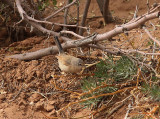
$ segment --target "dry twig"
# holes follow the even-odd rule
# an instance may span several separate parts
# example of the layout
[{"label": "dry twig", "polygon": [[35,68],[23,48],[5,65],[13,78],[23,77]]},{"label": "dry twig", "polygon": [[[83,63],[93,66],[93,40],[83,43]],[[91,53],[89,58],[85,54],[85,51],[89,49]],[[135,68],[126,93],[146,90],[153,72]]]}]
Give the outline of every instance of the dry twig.
[{"label": "dry twig", "polygon": [[123,92],[127,90],[134,89],[135,87],[134,85],[133,87],[129,87],[121,89],[120,89],[117,91],[110,93],[102,94],[95,96],[90,97],[85,99],[82,99],[78,101],[69,103],[68,105],[62,108],[57,111],[58,113],[67,108],[71,106],[72,105],[86,101],[92,99],[105,96],[113,95]]}]

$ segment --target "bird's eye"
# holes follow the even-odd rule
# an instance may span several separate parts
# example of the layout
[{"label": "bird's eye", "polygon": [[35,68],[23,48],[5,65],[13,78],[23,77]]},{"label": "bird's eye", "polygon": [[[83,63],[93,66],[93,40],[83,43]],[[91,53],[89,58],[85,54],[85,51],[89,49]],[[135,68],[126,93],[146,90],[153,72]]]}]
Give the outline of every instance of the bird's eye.
[{"label": "bird's eye", "polygon": [[79,62],[78,65],[82,65],[83,64]]},{"label": "bird's eye", "polygon": [[82,60],[80,60],[78,64],[78,65],[82,66],[84,64]]}]

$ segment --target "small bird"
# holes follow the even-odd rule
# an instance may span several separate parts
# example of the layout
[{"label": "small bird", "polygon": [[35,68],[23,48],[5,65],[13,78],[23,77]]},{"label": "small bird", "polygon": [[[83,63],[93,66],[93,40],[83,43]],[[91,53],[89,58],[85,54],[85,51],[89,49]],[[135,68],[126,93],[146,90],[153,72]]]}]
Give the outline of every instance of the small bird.
[{"label": "small bird", "polygon": [[62,71],[68,73],[80,73],[85,66],[83,60],[79,58],[77,58],[73,56],[65,54],[65,53],[57,36],[54,36],[55,42],[59,50],[59,54],[60,55],[56,56],[58,60],[59,67],[61,70]]}]

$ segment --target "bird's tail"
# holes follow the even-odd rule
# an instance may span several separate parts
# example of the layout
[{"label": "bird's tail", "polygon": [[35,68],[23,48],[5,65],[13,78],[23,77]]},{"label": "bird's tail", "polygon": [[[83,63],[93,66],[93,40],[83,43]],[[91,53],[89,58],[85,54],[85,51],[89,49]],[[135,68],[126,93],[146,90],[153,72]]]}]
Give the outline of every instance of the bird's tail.
[{"label": "bird's tail", "polygon": [[60,42],[57,36],[54,36],[55,42],[58,48],[59,52],[60,53],[64,53],[64,51]]}]

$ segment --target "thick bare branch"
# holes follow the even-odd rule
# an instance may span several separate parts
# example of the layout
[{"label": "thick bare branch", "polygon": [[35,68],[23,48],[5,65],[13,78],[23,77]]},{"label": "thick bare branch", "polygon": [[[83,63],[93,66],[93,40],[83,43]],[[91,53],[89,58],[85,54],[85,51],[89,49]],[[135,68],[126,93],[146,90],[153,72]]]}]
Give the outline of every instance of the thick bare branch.
[{"label": "thick bare branch", "polygon": [[103,16],[105,23],[110,23],[112,20],[112,16],[109,10],[109,0],[97,0],[98,5]]},{"label": "thick bare branch", "polygon": [[[44,56],[54,54],[58,52],[58,50],[56,46],[52,46],[54,47],[51,47],[43,49],[33,52],[29,53],[19,54],[15,55],[7,56],[7,58],[14,58],[22,60],[31,60],[40,58]],[[79,40],[74,40],[70,41],[72,40],[66,42],[62,44],[62,46],[64,50],[70,48],[72,48],[84,45],[84,44],[88,44],[92,42],[95,38],[97,34],[94,34],[86,38]]]},{"label": "thick bare branch", "polygon": [[[85,26],[85,22],[87,17],[89,7],[91,0],[87,0],[86,3],[83,15],[82,19],[81,26]],[[83,35],[83,29],[80,28],[79,31],[79,35]]]},{"label": "thick bare branch", "polygon": [[103,34],[101,34],[97,35],[97,41],[99,41],[112,38],[112,37],[118,35],[116,34],[123,33],[125,31],[129,31],[133,29],[137,28],[144,24],[145,22],[150,20],[153,19],[158,18],[160,16],[160,12],[158,11],[156,12],[144,15],[143,17],[139,18],[136,19],[135,22],[133,22],[129,24],[124,24],[120,26],[118,26],[114,29],[110,31]]},{"label": "thick bare branch", "polygon": [[[123,31],[128,31],[136,28],[144,24],[146,21],[157,18],[160,16],[160,12],[158,11],[156,12],[151,12],[135,19],[135,20],[129,23],[118,26],[114,29],[108,32],[101,34],[97,34],[99,35],[94,34],[88,37],[81,39],[75,40],[73,41],[67,38],[63,37],[62,36],[63,40],[66,40],[66,42],[61,46],[65,49],[77,47],[100,41],[110,39],[115,36],[119,34],[125,32]],[[34,52],[30,53],[16,55],[8,56],[11,58],[15,58],[23,60],[27,60],[36,59],[46,55],[53,54],[57,53],[58,51],[56,47],[54,46],[55,47],[51,47]],[[19,0],[16,0],[16,4],[19,12],[20,12],[22,18],[29,23],[34,27],[38,29],[44,33],[58,36],[60,34],[46,29],[39,24],[34,21],[31,21],[30,18],[25,12],[22,8]],[[158,9],[160,6],[156,8]]]},{"label": "thick bare branch", "polygon": [[[67,20],[68,12],[68,8],[66,8],[64,14],[64,24],[67,25]],[[67,6],[70,2],[70,0],[68,0],[67,2]],[[63,27],[63,30],[67,30],[67,28],[65,27]]]},{"label": "thick bare branch", "polygon": [[[42,32],[46,34],[49,34],[59,36],[60,34],[56,32],[49,30],[43,27],[38,23],[41,23],[37,21],[39,20],[36,20],[33,18],[27,15],[25,11],[23,9],[20,3],[20,0],[16,0],[16,2],[17,8],[19,12],[21,17],[22,17],[22,20],[24,20],[28,23],[29,23],[35,28],[36,28]],[[65,38],[67,37],[62,37],[64,41],[65,40],[71,40],[67,38]],[[43,22],[42,20],[41,24]]]}]

